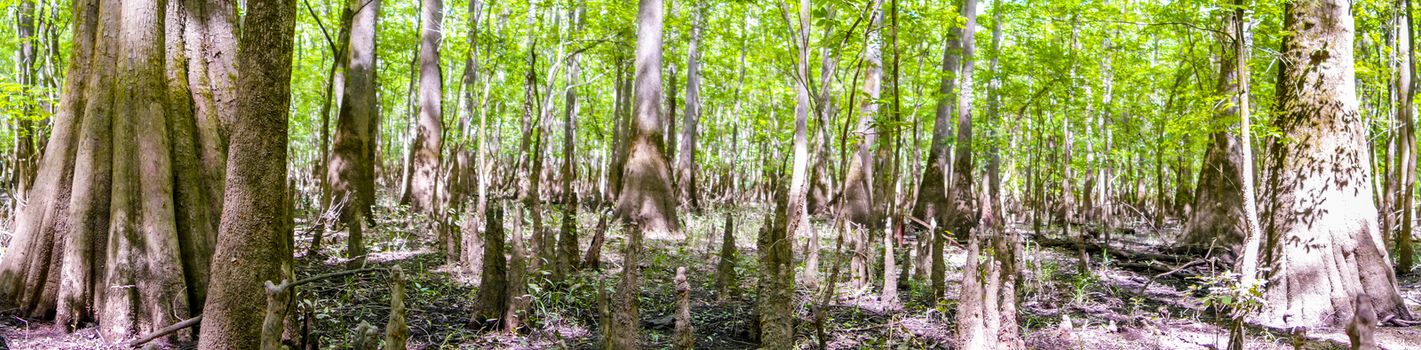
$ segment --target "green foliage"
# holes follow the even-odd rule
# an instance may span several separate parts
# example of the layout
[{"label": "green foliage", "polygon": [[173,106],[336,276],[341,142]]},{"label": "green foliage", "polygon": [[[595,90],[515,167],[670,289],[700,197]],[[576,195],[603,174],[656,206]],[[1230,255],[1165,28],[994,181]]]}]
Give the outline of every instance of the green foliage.
[{"label": "green foliage", "polygon": [[1241,282],[1241,275],[1233,272],[1223,272],[1212,276],[1191,277],[1198,282],[1189,287],[1190,293],[1196,295],[1203,293],[1199,300],[1205,307],[1224,312],[1232,319],[1242,319],[1262,309],[1266,302],[1263,298],[1262,291],[1266,281],[1260,280],[1256,283],[1246,285]]}]

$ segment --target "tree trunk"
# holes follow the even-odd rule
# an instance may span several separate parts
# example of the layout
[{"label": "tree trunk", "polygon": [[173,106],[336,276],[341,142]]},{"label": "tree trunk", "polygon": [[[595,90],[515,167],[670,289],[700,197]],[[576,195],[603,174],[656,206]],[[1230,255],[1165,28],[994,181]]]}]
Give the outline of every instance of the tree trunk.
[{"label": "tree trunk", "polygon": [[1402,19],[1397,20],[1404,28],[1398,30],[1398,52],[1405,52],[1404,63],[1398,64],[1398,76],[1397,87],[1400,102],[1397,116],[1401,122],[1397,143],[1395,163],[1391,163],[1397,173],[1400,184],[1395,193],[1396,199],[1392,202],[1399,207],[1401,213],[1399,229],[1396,233],[1395,243],[1398,256],[1396,270],[1402,274],[1409,273],[1414,264],[1414,250],[1411,240],[1414,209],[1413,205],[1416,176],[1416,153],[1415,118],[1413,105],[1416,85],[1415,76],[1414,29],[1412,25],[1411,6],[1410,0],[1401,0]]},{"label": "tree trunk", "polygon": [[439,46],[443,29],[443,0],[422,0],[420,18],[422,30],[419,47],[418,64],[418,123],[414,134],[411,184],[411,211],[435,216],[439,211],[437,199],[439,188],[439,173],[443,135],[442,114],[442,77]]},{"label": "tree trunk", "polygon": [[624,220],[633,222],[653,238],[663,237],[684,238],[680,230],[672,194],[670,170],[666,158],[662,153],[663,119],[660,112],[659,102],[662,92],[660,75],[662,38],[662,11],[661,0],[641,0],[638,18],[638,36],[635,67],[635,117],[631,122],[630,141],[623,176],[622,192],[618,199],[617,216]]},{"label": "tree trunk", "polygon": [[618,61],[616,72],[615,84],[616,96],[613,109],[614,127],[609,135],[611,139],[610,159],[606,170],[609,186],[605,200],[612,201],[620,198],[623,183],[622,179],[624,172],[628,147],[627,138],[629,134],[630,114],[630,107],[631,81],[627,77],[622,61]]},{"label": "tree trunk", "polygon": [[[217,198],[222,198],[221,169],[208,169],[207,151],[226,155],[219,122],[201,123],[218,119],[198,108],[196,98],[223,95],[215,90],[229,82],[208,82],[173,67],[192,66],[186,51],[220,34],[182,25],[189,18],[220,21],[218,8],[201,15],[193,8],[150,1],[122,3],[110,0],[74,3],[74,31],[67,77],[54,125],[27,204],[18,216],[10,249],[0,264],[0,302],[32,317],[52,317],[70,329],[85,321],[97,321],[105,338],[119,339],[156,330],[203,310],[212,240],[217,236]],[[229,50],[226,42],[208,43],[208,50]]]},{"label": "tree trunk", "polygon": [[471,320],[471,324],[486,328],[500,324],[498,320],[502,319],[507,306],[509,297],[507,291],[508,282],[507,277],[508,271],[507,262],[504,252],[504,239],[503,210],[501,205],[489,205],[485,215],[486,221],[483,232],[483,240],[482,265],[480,271],[480,284],[476,298],[477,302],[475,312]]},{"label": "tree trunk", "polygon": [[[763,229],[760,244],[764,277],[761,282],[759,313],[761,317],[761,347],[769,349],[788,349],[793,347],[794,324],[795,266],[792,249],[799,231],[810,229],[807,208],[809,154],[807,138],[808,119],[811,110],[809,85],[809,37],[811,4],[809,0],[799,0],[797,34],[793,45],[798,48],[795,81],[796,99],[792,170],[787,196],[783,202],[777,202],[774,225]],[[785,5],[781,3],[781,12],[787,25],[794,28]]]},{"label": "tree trunk", "polygon": [[318,166],[313,176],[319,177],[319,184],[320,196],[318,200],[320,222],[316,224],[307,254],[313,256],[319,254],[322,241],[330,223],[327,215],[331,204],[330,177],[326,176],[330,169],[330,147],[329,122],[332,106],[341,106],[345,81],[345,69],[348,64],[348,47],[352,18],[354,9],[350,8],[350,2],[346,1],[341,11],[341,18],[338,36],[334,42],[330,42],[332,53],[332,60],[321,108],[319,139],[320,144]]},{"label": "tree trunk", "polygon": [[[1241,170],[1242,162],[1242,151],[1238,140],[1227,132],[1227,123],[1238,115],[1239,95],[1237,50],[1229,44],[1220,54],[1218,93],[1229,100],[1215,110],[1215,127],[1220,128],[1212,134],[1200,171],[1193,210],[1185,227],[1185,232],[1177,245],[1195,249],[1207,249],[1214,246],[1227,249],[1239,248],[1245,237],[1243,178]],[[1224,32],[1220,34],[1220,41],[1231,40],[1238,35],[1234,18],[1231,14],[1224,22]]]},{"label": "tree trunk", "polygon": [[[850,146],[856,150],[850,161],[841,196],[843,215],[852,222],[862,225],[870,225],[874,219],[871,213],[873,197],[870,191],[873,175],[873,154],[870,149],[871,145],[875,144],[876,134],[873,121],[878,111],[877,101],[880,96],[880,84],[882,79],[881,40],[878,29],[882,22],[881,0],[876,0],[872,3],[864,60],[866,66],[862,91],[866,95],[854,133],[860,136],[857,144]],[[870,243],[865,230],[853,229],[851,233],[851,243],[853,251],[850,266],[850,274],[855,290],[862,290],[868,283],[870,277],[868,271],[868,247]]]},{"label": "tree trunk", "polygon": [[932,266],[929,291],[930,299],[934,300],[943,297],[945,263],[942,256],[942,243],[945,231],[938,229],[945,226],[950,206],[946,189],[946,171],[949,160],[948,144],[950,116],[954,107],[951,97],[955,89],[955,77],[959,72],[961,28],[952,28],[948,35],[948,41],[943,51],[942,68],[943,75],[940,81],[933,133],[927,166],[924,168],[913,211],[913,217],[937,224],[930,228],[931,252],[930,262]]},{"label": "tree trunk", "polygon": [[262,322],[264,294],[252,293],[268,282],[281,283],[293,273],[286,191],[273,191],[269,189],[286,187],[288,134],[292,51],[295,26],[296,2],[291,0],[247,1],[246,25],[241,36],[238,68],[241,73],[236,86],[243,92],[238,99],[235,123],[231,129],[229,167],[223,217],[213,260],[221,262],[212,271],[208,298],[204,309],[199,348],[207,349],[249,349],[258,345],[262,329],[253,326]]},{"label": "tree trunk", "polygon": [[679,150],[676,154],[676,177],[680,196],[680,201],[692,210],[696,210],[700,207],[699,192],[696,175],[695,155],[699,120],[701,112],[700,89],[700,44],[704,19],[703,5],[698,2],[692,8],[693,16],[691,36],[688,58],[687,89],[685,103],[685,111]]},{"label": "tree trunk", "polygon": [[775,193],[775,208],[760,231],[757,241],[761,271],[761,278],[758,284],[758,297],[755,311],[758,316],[760,346],[764,349],[792,349],[794,342],[794,270],[795,266],[792,254],[795,224],[791,224],[787,217],[790,198],[785,190],[770,190]]},{"label": "tree trunk", "polygon": [[[577,228],[578,199],[572,186],[577,175],[574,160],[576,133],[576,124],[580,107],[577,98],[576,89],[570,87],[566,92],[564,120],[563,161],[561,165],[562,219],[556,256],[555,276],[559,278],[568,274],[577,268],[579,256],[579,248]],[[578,54],[574,52],[569,58],[568,85],[578,84],[579,78]],[[579,5],[569,11],[575,31],[581,31],[584,9]]]},{"label": "tree trunk", "polygon": [[345,82],[328,173],[328,181],[332,195],[330,207],[339,207],[340,221],[347,226],[349,232],[347,257],[352,259],[352,265],[360,265],[364,262],[365,248],[362,225],[370,220],[371,208],[374,204],[375,150],[379,127],[377,118],[378,104],[375,94],[377,60],[375,56],[376,27],[380,10],[380,0],[351,0],[350,7],[357,10],[352,18],[351,31],[347,50]]},{"label": "tree trunk", "polygon": [[972,114],[974,54],[974,41],[976,25],[976,0],[965,0],[960,13],[966,19],[961,34],[961,58],[962,62],[960,91],[957,95],[957,104],[958,124],[956,130],[955,148],[952,181],[947,190],[947,194],[951,207],[947,211],[943,224],[947,230],[959,237],[967,237],[968,233],[976,226],[977,216],[975,205],[977,202],[973,194],[973,186],[975,182],[973,175],[974,163],[972,152]]},{"label": "tree trunk", "polygon": [[735,269],[737,258],[733,219],[731,213],[727,211],[725,215],[723,233],[720,252],[716,270],[716,291],[717,299],[721,301],[726,301],[732,298],[738,285],[738,281]]},{"label": "tree trunk", "polygon": [[[463,236],[462,241],[460,263],[467,268],[482,267],[482,253],[483,247],[482,234],[484,219],[480,217],[485,213],[487,184],[484,180],[485,170],[484,157],[486,153],[484,145],[488,127],[484,108],[478,108],[480,117],[478,122],[477,141],[472,150],[474,161],[471,171],[472,179],[466,183],[477,189],[473,211],[464,210],[464,224],[461,230]],[[468,23],[469,31],[466,39],[470,48],[466,60],[462,84],[464,88],[462,108],[466,118],[472,119],[475,112],[476,97],[481,95],[476,94],[479,70],[477,37],[480,22],[480,18],[483,14],[481,0],[470,0],[468,11]]]},{"label": "tree trunk", "polygon": [[[821,62],[817,108],[814,112],[819,124],[816,130],[816,139],[814,162],[811,167],[808,209],[812,216],[826,214],[831,208],[831,200],[833,196],[832,175],[829,168],[830,158],[830,135],[833,117],[837,112],[833,104],[833,78],[838,65],[838,55],[826,44],[820,48]],[[806,286],[812,289],[817,289],[818,243],[818,230],[811,230],[810,247],[806,261]],[[833,26],[829,25],[824,30],[823,38],[834,37]],[[824,15],[832,21],[835,16],[835,8],[829,7]],[[742,51],[742,67],[744,60]]]},{"label": "tree trunk", "polygon": [[[14,196],[21,202],[28,198],[30,189],[34,179],[39,156],[35,141],[39,138],[32,118],[37,112],[35,104],[25,103],[21,108],[21,114],[15,121],[15,160],[13,164]],[[40,87],[36,75],[35,60],[37,56],[35,21],[35,2],[31,0],[20,0],[16,14],[16,27],[19,38],[17,54],[19,63],[18,72],[20,86],[26,89],[36,89]]]},{"label": "tree trunk", "polygon": [[1366,142],[1356,98],[1353,64],[1353,19],[1348,2],[1337,0],[1292,3],[1285,6],[1285,30],[1293,34],[1286,39],[1280,52],[1284,63],[1278,84],[1280,114],[1276,124],[1285,136],[1272,142],[1269,163],[1270,174],[1267,224],[1269,235],[1263,246],[1262,266],[1270,267],[1263,311],[1257,318],[1262,324],[1281,327],[1339,325],[1356,311],[1350,301],[1361,296],[1382,317],[1412,318],[1400,297],[1377,224],[1377,217],[1370,187],[1370,169],[1362,165]]}]

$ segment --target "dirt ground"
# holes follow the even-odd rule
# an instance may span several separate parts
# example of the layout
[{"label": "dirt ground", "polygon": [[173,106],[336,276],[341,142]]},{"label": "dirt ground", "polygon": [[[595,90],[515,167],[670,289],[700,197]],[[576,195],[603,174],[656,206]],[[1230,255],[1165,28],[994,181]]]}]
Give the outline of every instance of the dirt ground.
[{"label": "dirt ground", "polygon": [[[1031,240],[1027,241],[1027,276],[1020,287],[1021,323],[1030,349],[1221,349],[1227,346],[1228,332],[1213,321],[1220,317],[1202,303],[1201,293],[1188,287],[1197,282],[1184,276],[1211,268],[1204,263],[1169,277],[1105,254],[1092,254],[1091,274],[1077,275],[1075,251],[1046,247]],[[407,301],[411,349],[593,349],[598,342],[599,290],[611,292],[621,269],[622,234],[614,227],[608,234],[600,271],[586,270],[561,282],[551,282],[547,273],[530,274],[531,318],[520,334],[480,331],[470,326],[478,272],[449,264],[430,248],[436,236],[406,213],[385,209],[378,214],[380,224],[371,232],[369,267],[401,266],[408,277]],[[752,335],[757,263],[754,247],[763,209],[735,208],[738,286],[733,296],[716,296],[714,278],[724,213],[715,210],[683,216],[690,237],[685,241],[648,240],[649,253],[641,265],[644,272],[641,304],[643,348],[667,348],[671,345],[675,299],[672,284],[675,267],[687,266],[698,349],[755,349]],[[913,275],[899,297],[903,304],[885,305],[878,302],[876,289],[859,293],[841,282],[834,303],[826,308],[826,343],[830,349],[953,349],[955,304],[928,306],[919,276]],[[288,335],[309,334],[308,339],[319,339],[319,349],[346,348],[355,326],[363,322],[383,328],[389,313],[388,285],[383,273],[375,272],[342,277],[309,284],[300,289],[294,317],[288,323]],[[0,334],[11,349],[119,349],[91,327],[69,334],[45,322],[0,315]],[[1247,349],[1346,349],[1347,336],[1337,329],[1314,329],[1301,336],[1249,328]],[[305,277],[344,270],[342,232],[331,233],[319,256],[303,256],[311,236],[305,225],[298,229],[298,276]],[[1421,327],[1383,327],[1376,336],[1384,349],[1421,349]],[[1131,251],[1157,252],[1173,231],[1114,236],[1112,246]],[[803,350],[816,347],[810,290],[799,290],[798,344]],[[1421,315],[1421,278],[1413,274],[1402,279],[1401,288],[1409,308]],[[578,220],[583,250],[588,246],[599,214],[586,209]],[[948,281],[956,281],[965,258],[961,246],[948,246]],[[825,229],[822,245],[826,271],[833,262],[834,235]],[[556,230],[560,219],[549,210],[546,226]],[[957,284],[948,285],[948,300],[956,299]],[[191,348],[193,344],[166,344],[177,349]],[[1013,227],[1030,237],[1030,227]]]}]

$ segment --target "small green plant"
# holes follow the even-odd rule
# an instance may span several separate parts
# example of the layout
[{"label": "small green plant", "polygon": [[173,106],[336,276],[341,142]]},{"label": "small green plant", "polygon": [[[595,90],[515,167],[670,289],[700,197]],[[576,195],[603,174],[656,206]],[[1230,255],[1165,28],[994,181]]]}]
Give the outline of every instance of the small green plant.
[{"label": "small green plant", "polygon": [[1201,291],[1205,293],[1199,300],[1207,308],[1211,308],[1221,312],[1226,312],[1230,318],[1239,319],[1246,317],[1262,309],[1265,304],[1262,294],[1264,281],[1260,280],[1250,285],[1244,285],[1241,279],[1242,275],[1231,271],[1209,276],[1191,277],[1199,282],[1189,287],[1190,293],[1197,294]]},{"label": "small green plant", "polygon": [[1209,310],[1213,310],[1217,318],[1223,319],[1227,318],[1230,330],[1230,349],[1241,349],[1243,344],[1245,319],[1261,310],[1267,304],[1262,295],[1265,282],[1260,279],[1250,283],[1242,282],[1242,274],[1230,271],[1210,276],[1193,277],[1200,282],[1190,287],[1191,294],[1197,294],[1201,291],[1205,292],[1199,301]]},{"label": "small green plant", "polygon": [[1098,283],[1098,279],[1092,274],[1076,274],[1071,283],[1073,288],[1072,297],[1073,302],[1078,304],[1085,302],[1093,286],[1094,286]]}]

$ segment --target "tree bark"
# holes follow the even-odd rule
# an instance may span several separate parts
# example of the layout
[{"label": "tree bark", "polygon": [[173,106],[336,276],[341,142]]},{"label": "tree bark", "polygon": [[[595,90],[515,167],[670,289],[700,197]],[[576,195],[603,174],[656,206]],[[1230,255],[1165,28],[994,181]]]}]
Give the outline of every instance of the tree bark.
[{"label": "tree bark", "polygon": [[693,16],[691,38],[688,54],[687,90],[686,94],[684,120],[680,137],[679,150],[676,154],[676,176],[679,192],[680,202],[693,211],[700,207],[699,196],[699,190],[696,177],[695,155],[699,120],[701,112],[700,89],[700,44],[704,19],[704,12],[703,5],[698,1],[691,9]]},{"label": "tree bark", "polygon": [[254,292],[267,282],[288,280],[293,271],[286,195],[285,191],[273,191],[269,189],[286,187],[288,134],[292,51],[295,26],[296,2],[292,0],[247,1],[246,25],[240,41],[238,89],[244,92],[238,99],[235,123],[231,131],[228,177],[223,216],[214,259],[220,262],[212,271],[208,298],[204,309],[199,348],[208,349],[249,349],[257,346],[260,338],[264,295]]},{"label": "tree bark", "polygon": [[[563,161],[561,166],[562,218],[556,255],[555,276],[560,278],[574,271],[578,267],[579,249],[577,228],[578,199],[573,186],[577,174],[574,159],[576,135],[576,125],[580,108],[575,88],[568,88],[565,94],[565,112],[563,122],[564,131],[563,150]],[[569,57],[568,78],[568,85],[578,84],[579,78],[579,54],[574,53]],[[573,23],[574,31],[580,32],[582,28],[584,9],[580,3],[569,12]]]},{"label": "tree bark", "polygon": [[[1246,235],[1245,227],[1242,161],[1242,152],[1239,141],[1227,132],[1227,123],[1239,115],[1238,50],[1229,44],[1220,54],[1218,94],[1226,99],[1215,111],[1215,127],[1221,128],[1212,134],[1200,172],[1193,209],[1186,224],[1184,234],[1177,245],[1195,249],[1207,249],[1212,246],[1230,249],[1241,247]],[[1220,40],[1237,40],[1238,33],[1235,17],[1231,14],[1225,19]]]},{"label": "tree bark", "polygon": [[956,97],[958,118],[957,122],[953,168],[952,181],[947,190],[948,199],[951,203],[943,223],[945,228],[959,237],[965,237],[976,226],[977,210],[976,206],[977,202],[973,194],[975,181],[973,176],[974,162],[972,151],[972,101],[973,97],[974,41],[976,25],[976,0],[964,0],[960,15],[966,19],[960,38],[962,67],[960,75],[961,79],[960,90]]},{"label": "tree bark", "polygon": [[339,207],[340,221],[347,226],[349,232],[347,256],[356,267],[364,262],[365,248],[362,226],[369,221],[374,200],[375,161],[374,157],[379,128],[378,117],[378,101],[375,96],[376,83],[376,28],[382,0],[351,0],[350,7],[355,9],[347,51],[347,65],[343,93],[328,173],[328,181],[332,195],[330,207]]},{"label": "tree bark", "polygon": [[[874,0],[870,14],[864,61],[866,66],[862,91],[866,95],[854,133],[861,137],[852,147],[856,150],[850,161],[841,196],[843,215],[851,222],[863,225],[870,225],[874,219],[871,211],[873,198],[870,190],[873,176],[873,154],[869,148],[876,143],[876,133],[873,122],[878,110],[877,100],[880,96],[880,84],[882,79],[881,40],[878,29],[882,20],[882,0]],[[867,286],[870,276],[868,272],[868,247],[871,243],[864,229],[852,229],[850,242],[853,250],[850,266],[850,274],[855,290],[861,290]]]},{"label": "tree bark", "polygon": [[1398,64],[1398,73],[1397,87],[1400,102],[1397,116],[1401,122],[1393,166],[1400,183],[1395,194],[1397,200],[1391,201],[1401,209],[1400,226],[1395,235],[1395,243],[1398,256],[1396,270],[1402,274],[1410,272],[1414,264],[1414,249],[1412,243],[1414,190],[1416,179],[1416,148],[1414,99],[1416,87],[1414,41],[1414,29],[1412,21],[1411,0],[1399,0],[1403,3],[1400,7],[1404,19],[1397,19],[1404,28],[1398,30],[1398,52],[1405,52],[1404,63]]},{"label": "tree bark", "polygon": [[660,112],[659,102],[662,91],[660,74],[662,38],[662,11],[661,0],[641,0],[638,18],[638,36],[635,65],[635,116],[631,124],[629,149],[623,174],[622,192],[618,199],[617,216],[626,221],[634,222],[652,238],[664,237],[683,238],[679,225],[672,195],[670,170],[666,158],[662,153],[663,119]]},{"label": "tree bark", "polygon": [[1284,29],[1293,34],[1285,39],[1281,51],[1283,66],[1278,84],[1280,114],[1276,124],[1284,136],[1271,143],[1267,236],[1260,265],[1270,268],[1264,297],[1266,303],[1257,319],[1262,324],[1278,327],[1340,325],[1355,311],[1351,300],[1360,296],[1383,317],[1411,318],[1400,297],[1377,224],[1377,216],[1368,179],[1373,174],[1363,163],[1366,142],[1356,100],[1353,51],[1354,21],[1347,1],[1328,0],[1286,4]]},{"label": "tree bark", "polygon": [[440,187],[439,173],[443,136],[442,113],[442,76],[439,45],[443,31],[443,0],[422,0],[420,15],[422,31],[420,38],[418,61],[418,89],[419,117],[414,136],[411,185],[411,211],[435,216],[440,210],[436,200]]},{"label": "tree bark", "polygon": [[508,271],[507,262],[504,252],[504,240],[503,211],[501,205],[489,205],[485,215],[486,221],[483,232],[483,239],[482,266],[480,270],[480,284],[476,298],[477,302],[475,312],[471,320],[471,324],[485,328],[500,324],[498,320],[502,319],[507,306],[509,297],[507,291],[508,282],[507,277]]},{"label": "tree bark", "polygon": [[[204,149],[225,154],[219,123],[203,124],[198,119],[209,116],[195,112],[194,96],[221,96],[214,90],[228,82],[208,82],[174,67],[189,63],[188,49],[202,44],[212,34],[183,26],[187,18],[204,18],[178,2],[139,1],[122,3],[110,1],[81,1],[74,4],[74,31],[67,77],[54,123],[27,205],[19,214],[9,251],[0,262],[0,304],[17,307],[20,313],[34,317],[55,317],[58,323],[71,328],[88,321],[97,321],[105,338],[120,339],[155,330],[203,310],[212,240],[217,236],[216,199],[221,197],[221,169],[206,168]],[[166,339],[174,340],[187,334],[176,334]],[[209,50],[226,49],[214,44]]]},{"label": "tree bark", "polygon": [[948,143],[950,120],[954,106],[951,98],[956,86],[956,77],[960,71],[959,64],[960,60],[961,28],[954,28],[949,31],[948,41],[943,50],[942,61],[942,76],[939,86],[933,133],[927,166],[924,168],[913,211],[913,217],[937,224],[930,228],[930,262],[931,266],[929,294],[932,301],[943,297],[945,263],[942,256],[942,246],[945,233],[940,228],[944,227],[950,207],[946,187],[947,170],[949,161]]}]

